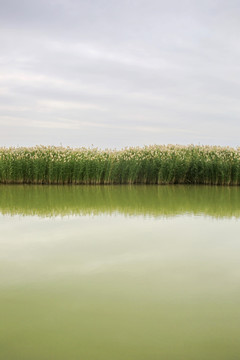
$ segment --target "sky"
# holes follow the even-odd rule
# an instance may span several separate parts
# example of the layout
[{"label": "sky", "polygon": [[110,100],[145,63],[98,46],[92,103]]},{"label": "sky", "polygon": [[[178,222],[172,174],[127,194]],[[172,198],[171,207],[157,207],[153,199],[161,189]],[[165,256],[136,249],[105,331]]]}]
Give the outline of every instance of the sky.
[{"label": "sky", "polygon": [[240,146],[240,0],[77,0],[0,0],[0,146],[59,145],[77,147],[93,145],[102,148],[117,148],[155,144],[183,144]]}]

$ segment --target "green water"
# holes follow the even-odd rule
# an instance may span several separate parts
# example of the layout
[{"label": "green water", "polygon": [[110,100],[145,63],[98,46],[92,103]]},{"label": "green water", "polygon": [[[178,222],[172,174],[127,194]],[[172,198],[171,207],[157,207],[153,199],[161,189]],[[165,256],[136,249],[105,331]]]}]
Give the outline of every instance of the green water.
[{"label": "green water", "polygon": [[218,360],[240,360],[240,260],[240,187],[172,186],[72,186],[4,186],[0,187],[0,359],[7,360]]}]

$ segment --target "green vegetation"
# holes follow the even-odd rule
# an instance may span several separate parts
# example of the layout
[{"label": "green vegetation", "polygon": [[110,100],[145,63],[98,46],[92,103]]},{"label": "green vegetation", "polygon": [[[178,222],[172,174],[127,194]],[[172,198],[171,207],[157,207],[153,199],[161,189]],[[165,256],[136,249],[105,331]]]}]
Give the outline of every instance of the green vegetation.
[{"label": "green vegetation", "polygon": [[221,185],[240,185],[240,148],[219,147],[213,146],[180,146],[176,145],[160,146],[154,145],[141,148],[137,147],[120,150],[102,150],[95,148],[81,148],[77,149],[58,147],[49,147],[39,146],[31,148],[0,148],[0,183],[8,184],[13,183],[40,184],[198,184]]}]

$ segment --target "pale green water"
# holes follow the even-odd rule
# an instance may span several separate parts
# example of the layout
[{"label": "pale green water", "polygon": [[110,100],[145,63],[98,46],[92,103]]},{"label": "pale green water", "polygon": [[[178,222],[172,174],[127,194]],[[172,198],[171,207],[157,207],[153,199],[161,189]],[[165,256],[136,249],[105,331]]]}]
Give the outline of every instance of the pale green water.
[{"label": "pale green water", "polygon": [[217,187],[157,186],[72,187],[0,186],[0,359],[7,360],[177,360],[239,360],[240,353],[240,188]]}]

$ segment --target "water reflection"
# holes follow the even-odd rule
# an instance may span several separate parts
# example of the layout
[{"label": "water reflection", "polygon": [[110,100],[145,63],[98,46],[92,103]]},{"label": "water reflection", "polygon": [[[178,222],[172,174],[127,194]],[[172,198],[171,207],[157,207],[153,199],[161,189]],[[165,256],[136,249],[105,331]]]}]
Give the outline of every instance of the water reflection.
[{"label": "water reflection", "polygon": [[0,212],[3,214],[12,214],[47,216],[63,215],[111,214],[115,212],[130,215],[170,216],[184,214],[202,214],[214,217],[240,217],[240,187],[194,186],[96,186],[45,186],[11,185],[2,185],[0,188]]},{"label": "water reflection", "polygon": [[[178,360],[234,360],[239,358],[240,350],[239,336],[240,270],[239,256],[240,250],[240,221],[234,219],[240,215],[240,188],[193,186],[98,186],[4,186],[0,188],[0,233],[0,359],[13,360],[77,360],[157,360],[161,359]],[[219,219],[215,222],[210,216],[188,216],[189,213],[210,215]],[[10,216],[13,214],[31,215],[27,216]],[[131,215],[150,215],[144,217],[123,215]],[[82,216],[60,217],[73,214]],[[99,216],[88,216],[93,213]]]}]

